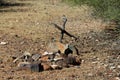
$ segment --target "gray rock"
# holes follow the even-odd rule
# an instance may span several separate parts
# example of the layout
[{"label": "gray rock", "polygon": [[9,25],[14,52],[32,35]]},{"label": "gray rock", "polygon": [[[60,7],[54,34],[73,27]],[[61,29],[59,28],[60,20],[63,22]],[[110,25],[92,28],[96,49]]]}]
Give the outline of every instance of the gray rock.
[{"label": "gray rock", "polygon": [[26,62],[21,62],[18,64],[18,68],[22,70],[29,70],[34,72],[38,72],[43,71],[43,65],[42,67],[41,62],[32,62],[34,63]]},{"label": "gray rock", "polygon": [[31,63],[30,67],[31,71],[35,72],[39,72],[44,70],[44,69],[40,62],[34,62],[32,63]]},{"label": "gray rock", "polygon": [[29,62],[20,62],[18,65],[19,68],[25,67],[30,68],[31,63]]},{"label": "gray rock", "polygon": [[39,54],[34,54],[32,57],[33,60],[36,61],[42,56]]}]

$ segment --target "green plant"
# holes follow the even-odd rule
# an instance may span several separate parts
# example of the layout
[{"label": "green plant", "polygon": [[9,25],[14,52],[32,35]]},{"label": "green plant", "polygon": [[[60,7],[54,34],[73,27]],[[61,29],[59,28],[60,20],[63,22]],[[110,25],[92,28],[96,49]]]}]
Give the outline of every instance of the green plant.
[{"label": "green plant", "polygon": [[63,0],[63,2],[66,2],[74,5],[78,5],[87,4],[89,6],[93,6],[94,8],[94,15],[96,15],[105,19],[106,20],[116,20],[120,21],[120,0]]}]

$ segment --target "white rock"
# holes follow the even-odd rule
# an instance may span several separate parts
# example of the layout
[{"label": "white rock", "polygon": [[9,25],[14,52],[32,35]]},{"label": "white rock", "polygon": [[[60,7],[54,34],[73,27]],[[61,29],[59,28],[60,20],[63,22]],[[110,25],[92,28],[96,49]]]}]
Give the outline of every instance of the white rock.
[{"label": "white rock", "polygon": [[42,55],[48,55],[49,54],[46,50]]},{"label": "white rock", "polygon": [[118,77],[114,78],[117,80],[120,80],[120,78]]},{"label": "white rock", "polygon": [[51,52],[48,54],[51,55],[55,53]]},{"label": "white rock", "polygon": [[50,53],[46,51],[42,54],[43,56],[48,55],[52,55],[54,53],[50,52]]},{"label": "white rock", "polygon": [[92,73],[88,73],[88,77],[89,75],[90,77],[94,75]]},{"label": "white rock", "polygon": [[54,61],[62,60],[64,58],[54,58]]},{"label": "white rock", "polygon": [[56,56],[60,56],[60,53],[56,53]]},{"label": "white rock", "polygon": [[100,40],[97,39],[94,41],[98,42]]},{"label": "white rock", "polygon": [[85,63],[85,59],[84,61],[83,59],[81,63]]},{"label": "white rock", "polygon": [[111,66],[110,69],[115,69],[116,67],[115,66]]},{"label": "white rock", "polygon": [[26,51],[25,51],[23,55],[26,56],[32,56],[31,53],[30,53]]},{"label": "white rock", "polygon": [[100,58],[97,58],[97,60],[100,60]]},{"label": "white rock", "polygon": [[0,42],[1,45],[5,45],[9,42]]},{"label": "white rock", "polygon": [[108,67],[108,64],[104,64],[103,63],[104,67]]},{"label": "white rock", "polygon": [[59,66],[54,64],[50,66],[54,69],[55,69],[59,68]]},{"label": "white rock", "polygon": [[116,67],[120,69],[120,65],[119,65]]},{"label": "white rock", "polygon": [[99,61],[95,61],[91,63],[96,64],[99,63],[97,62]]}]

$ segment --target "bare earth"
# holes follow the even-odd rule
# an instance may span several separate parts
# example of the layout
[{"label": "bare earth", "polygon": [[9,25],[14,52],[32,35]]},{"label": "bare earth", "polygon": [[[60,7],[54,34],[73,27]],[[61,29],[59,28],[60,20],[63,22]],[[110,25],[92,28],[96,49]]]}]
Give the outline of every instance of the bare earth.
[{"label": "bare earth", "polygon": [[[110,32],[104,31],[108,23],[103,21],[100,19],[96,19],[91,16],[92,12],[92,8],[89,7],[85,5],[81,6],[75,6],[77,7],[70,6],[57,0],[54,4],[48,0],[13,0],[12,5],[5,7],[0,7],[0,42],[7,42],[5,43],[7,44],[2,44],[0,43],[0,80],[120,80],[120,43],[119,38],[120,40],[120,34],[114,32],[114,31]],[[59,40],[60,31],[58,31],[55,27],[49,23],[53,22],[59,24],[57,25],[62,25],[62,21],[61,19],[62,15],[66,15],[68,20],[67,24],[66,25],[66,30],[72,34],[80,38],[79,39],[79,40],[75,43],[81,55],[80,56],[83,60],[82,64],[78,67],[65,68],[61,70],[55,70],[39,72],[22,71],[16,70],[16,65],[11,61],[13,61],[12,57],[21,55],[23,52],[27,51],[31,53],[40,53],[40,54],[46,51],[47,45],[47,44],[52,37],[53,37],[58,40]],[[70,40],[72,39],[67,36],[66,35],[64,39],[66,43],[71,41]]]}]

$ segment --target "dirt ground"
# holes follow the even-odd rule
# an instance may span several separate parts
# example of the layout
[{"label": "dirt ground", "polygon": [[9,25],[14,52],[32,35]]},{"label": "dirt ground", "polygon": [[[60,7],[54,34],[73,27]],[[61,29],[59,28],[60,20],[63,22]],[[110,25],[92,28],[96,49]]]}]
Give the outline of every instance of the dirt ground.
[{"label": "dirt ground", "polygon": [[[0,80],[120,80],[120,33],[116,31],[116,28],[112,26],[112,30],[111,31],[111,26],[108,26],[109,22],[104,22],[103,20],[99,19],[93,18],[92,14],[93,14],[92,8],[89,7],[85,5],[79,6],[74,7],[60,2],[60,0],[55,0],[55,2],[54,3],[49,0],[13,0],[12,4],[10,5],[0,7]],[[74,44],[76,45],[79,50],[80,56],[81,57],[83,61],[79,67],[63,68],[65,69],[59,70],[55,70],[39,72],[33,72],[22,70],[16,70],[16,65],[11,61],[13,61],[12,57],[14,56],[18,56],[22,54],[26,51],[35,54],[33,53],[37,53],[42,54],[45,50],[46,52],[47,44],[53,36],[56,40],[59,40],[60,36],[60,31],[55,28],[54,25],[51,25],[52,22],[59,24],[57,25],[62,25],[62,18],[60,18],[64,15],[66,15],[68,20],[66,26],[66,30],[79,38]],[[71,41],[71,38],[65,35],[64,40],[65,44]],[[106,29],[107,26],[107,31]]]}]

